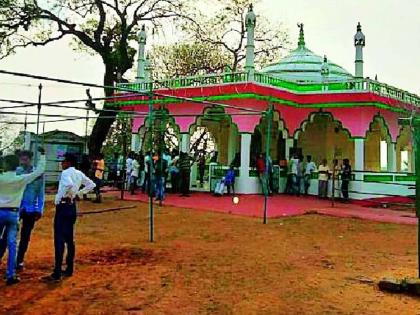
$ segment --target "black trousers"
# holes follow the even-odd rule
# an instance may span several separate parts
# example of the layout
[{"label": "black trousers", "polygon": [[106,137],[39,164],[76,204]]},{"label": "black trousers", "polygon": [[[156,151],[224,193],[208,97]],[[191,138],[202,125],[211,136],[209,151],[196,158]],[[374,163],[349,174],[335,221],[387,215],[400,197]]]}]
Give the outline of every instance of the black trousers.
[{"label": "black trousers", "polygon": [[231,189],[234,195],[235,193],[235,183],[231,183],[233,184],[227,184],[226,186],[227,188],[227,192],[229,196],[231,193]]},{"label": "black trousers", "polygon": [[28,248],[32,231],[34,227],[36,220],[37,214],[32,212],[30,213],[23,211],[20,216],[22,220],[22,224],[19,244],[17,258],[16,263],[17,261],[17,264],[23,263],[25,254]]},{"label": "black trousers", "polygon": [[54,221],[54,236],[55,258],[55,264],[54,273],[57,275],[61,275],[64,252],[66,245],[67,249],[66,263],[68,272],[72,273],[74,268],[75,247],[74,238],[74,226],[77,218],[76,211],[76,203],[62,203],[56,206],[56,211]]},{"label": "black trousers", "polygon": [[187,195],[189,194],[190,178],[190,170],[181,170],[180,174],[181,176],[181,194],[183,195]]},{"label": "black trousers", "polygon": [[171,175],[171,188],[172,186],[171,192],[173,193],[177,193],[179,190],[179,172],[172,172]]},{"label": "black trousers", "polygon": [[199,180],[201,185],[203,185],[204,181],[205,167],[199,167]]},{"label": "black trousers", "polygon": [[[20,215],[22,221],[20,237],[16,263],[18,264],[23,263],[26,252],[29,246],[30,239],[36,220],[36,214],[32,212],[27,212],[23,211]],[[3,257],[7,247],[7,234],[3,232],[3,235],[0,239],[0,259]],[[0,231],[0,237],[2,232]]]},{"label": "black trousers", "polygon": [[341,188],[343,197],[346,201],[349,197],[349,191],[348,193],[349,187],[349,180],[342,180],[342,183]]}]

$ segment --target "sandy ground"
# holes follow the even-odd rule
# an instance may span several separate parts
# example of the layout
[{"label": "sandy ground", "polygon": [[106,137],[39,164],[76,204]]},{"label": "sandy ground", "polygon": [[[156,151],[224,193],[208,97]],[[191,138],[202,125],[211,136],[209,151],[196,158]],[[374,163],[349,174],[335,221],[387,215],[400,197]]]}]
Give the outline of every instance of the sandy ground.
[{"label": "sandy ground", "polygon": [[[107,200],[101,206],[87,202],[79,204],[82,211],[119,206],[136,205],[136,208],[110,213],[83,215],[77,221],[77,262],[75,276],[58,284],[44,284],[38,278],[51,272],[53,258],[52,235],[53,208],[50,204],[44,217],[36,227],[26,261],[26,269],[21,275],[22,283],[10,288],[0,282],[0,314],[420,314],[420,298],[382,293],[368,279],[376,281],[385,276],[416,276],[417,261],[416,250],[417,227],[413,226],[368,222],[355,219],[342,219],[312,215],[272,220],[264,226],[259,219],[223,214],[165,207],[156,209],[156,243],[148,243],[148,219],[147,204]],[[4,259],[0,271],[4,271]]]}]

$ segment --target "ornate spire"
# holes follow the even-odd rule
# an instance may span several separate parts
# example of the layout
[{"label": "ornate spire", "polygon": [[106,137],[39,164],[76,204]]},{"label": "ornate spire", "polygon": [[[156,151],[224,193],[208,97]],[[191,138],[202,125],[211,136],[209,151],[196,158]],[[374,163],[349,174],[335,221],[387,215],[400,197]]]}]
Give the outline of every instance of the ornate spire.
[{"label": "ornate spire", "polygon": [[328,56],[324,55],[324,59],[323,63],[321,67],[321,75],[324,77],[328,76],[330,71],[327,57]]},{"label": "ornate spire", "polygon": [[365,46],[365,36],[362,32],[362,28],[360,22],[358,22],[357,28],[357,32],[354,37],[354,42],[355,46]]},{"label": "ornate spire", "polygon": [[252,2],[249,6],[248,13],[246,15],[245,20],[245,24],[248,29],[250,27],[255,28],[256,24],[256,16],[254,12],[253,11],[253,5]]},{"label": "ornate spire", "polygon": [[147,36],[145,30],[145,25],[142,25],[141,30],[138,35],[138,42],[145,45]]},{"label": "ornate spire", "polygon": [[298,47],[301,48],[305,47],[304,30],[304,25],[305,24],[301,23],[299,25],[298,23],[299,30],[300,28],[299,36]]}]

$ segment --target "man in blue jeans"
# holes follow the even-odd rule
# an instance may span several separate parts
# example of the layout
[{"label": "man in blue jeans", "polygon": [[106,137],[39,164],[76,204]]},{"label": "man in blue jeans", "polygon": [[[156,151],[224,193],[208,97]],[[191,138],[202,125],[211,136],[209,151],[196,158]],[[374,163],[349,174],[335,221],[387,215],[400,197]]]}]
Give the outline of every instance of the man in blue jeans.
[{"label": "man in blue jeans", "polygon": [[[61,173],[58,190],[55,199],[56,211],[54,219],[54,237],[55,259],[55,266],[52,274],[43,278],[43,280],[50,282],[60,281],[62,276],[70,277],[73,275],[74,267],[75,248],[74,239],[74,226],[77,218],[76,197],[80,197],[94,189],[96,185],[84,174],[80,171],[75,169],[77,162],[76,156],[66,152],[62,165],[63,172]],[[64,251],[67,245],[66,269],[63,272],[62,268]],[[83,185],[83,189],[79,189]]]},{"label": "man in blue jeans", "polygon": [[15,155],[7,155],[1,158],[1,166],[3,171],[0,175],[0,232],[4,230],[7,236],[8,257],[6,277],[6,285],[12,285],[17,283],[20,281],[16,274],[16,244],[17,228],[19,216],[19,210],[26,185],[30,183],[43,174],[45,169],[45,156],[42,154],[36,170],[30,174],[16,175],[16,169],[19,165],[19,158]]},{"label": "man in blue jeans", "polygon": [[[19,246],[18,247],[17,261],[16,270],[19,271],[23,269],[24,257],[29,245],[31,234],[35,224],[42,216],[44,204],[44,179],[42,175],[26,186],[20,208],[20,218],[22,221]],[[17,168],[16,173],[18,175],[33,173],[34,169],[32,165],[32,152],[27,150],[18,152],[20,167]],[[0,259],[2,258],[7,246],[7,241],[6,234],[5,232],[0,240]]]}]

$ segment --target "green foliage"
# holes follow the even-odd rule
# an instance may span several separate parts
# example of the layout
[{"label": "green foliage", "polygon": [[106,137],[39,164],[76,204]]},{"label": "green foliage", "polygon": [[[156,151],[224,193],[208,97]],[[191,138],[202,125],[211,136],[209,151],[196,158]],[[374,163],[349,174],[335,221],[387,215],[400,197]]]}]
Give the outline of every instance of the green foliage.
[{"label": "green foliage", "polygon": [[123,156],[129,151],[131,143],[131,118],[125,115],[119,115],[114,122],[110,128],[102,149],[102,151],[106,158],[112,158],[116,155],[120,156],[123,155]]}]

